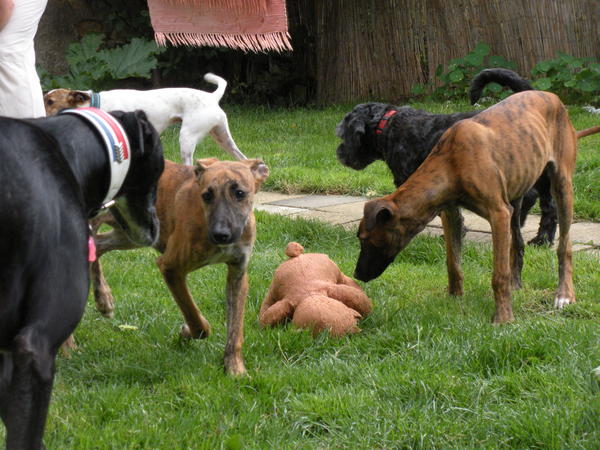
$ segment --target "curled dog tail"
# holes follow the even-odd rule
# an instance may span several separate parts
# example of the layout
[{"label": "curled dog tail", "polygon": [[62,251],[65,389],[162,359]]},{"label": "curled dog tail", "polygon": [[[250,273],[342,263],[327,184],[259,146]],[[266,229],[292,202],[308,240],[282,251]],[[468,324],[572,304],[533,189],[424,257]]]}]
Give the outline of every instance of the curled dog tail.
[{"label": "curled dog tail", "polygon": [[285,250],[285,254],[290,258],[296,257],[300,255],[304,252],[304,249],[302,245],[296,242],[291,242],[289,243],[288,243]]},{"label": "curled dog tail", "polygon": [[210,83],[217,85],[217,89],[212,93],[216,98],[218,103],[223,95],[227,86],[226,80],[214,74],[210,73],[206,73],[204,76],[204,80]]},{"label": "curled dog tail", "polygon": [[471,104],[475,104],[479,99],[485,86],[491,82],[495,82],[503,86],[511,89],[515,92],[534,90],[533,86],[525,79],[512,70],[500,68],[492,68],[490,69],[485,69],[475,76],[471,84],[469,93]]},{"label": "curled dog tail", "polygon": [[596,126],[583,130],[577,132],[577,138],[579,139],[593,134],[600,133],[600,126]]}]

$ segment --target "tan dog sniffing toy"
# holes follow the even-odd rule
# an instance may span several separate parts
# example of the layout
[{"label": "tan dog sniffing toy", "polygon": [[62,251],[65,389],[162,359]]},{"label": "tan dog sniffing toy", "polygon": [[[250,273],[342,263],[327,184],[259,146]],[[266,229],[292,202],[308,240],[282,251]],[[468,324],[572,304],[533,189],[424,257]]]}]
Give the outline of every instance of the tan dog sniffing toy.
[{"label": "tan dog sniffing toy", "polygon": [[368,315],[372,309],[372,303],[356,282],[344,275],[333,261],[325,254],[313,253],[303,254],[304,248],[299,243],[291,242],[287,245],[285,252],[290,259],[282,263],[276,270],[268,292],[261,306],[259,318],[261,326],[272,326],[289,319],[298,327],[311,329],[314,336],[323,330],[328,330],[333,336],[341,336],[347,333],[356,333],[360,331],[357,325],[358,320]]}]

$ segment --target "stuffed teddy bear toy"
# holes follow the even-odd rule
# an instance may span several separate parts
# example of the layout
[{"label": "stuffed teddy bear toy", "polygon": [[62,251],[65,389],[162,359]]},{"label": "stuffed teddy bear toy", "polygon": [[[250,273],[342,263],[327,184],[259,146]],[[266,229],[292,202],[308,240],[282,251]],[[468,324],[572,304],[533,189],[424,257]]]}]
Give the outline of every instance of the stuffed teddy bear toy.
[{"label": "stuffed teddy bear toy", "polygon": [[360,331],[356,322],[370,313],[372,309],[372,303],[356,282],[343,274],[335,263],[325,254],[313,253],[303,254],[304,249],[299,243],[291,242],[287,245],[285,252],[290,259],[282,263],[276,270],[268,292],[261,306],[259,320],[262,326],[272,326],[290,319],[298,327],[311,329],[314,336],[326,329],[334,336],[341,336],[347,333],[355,333]]}]

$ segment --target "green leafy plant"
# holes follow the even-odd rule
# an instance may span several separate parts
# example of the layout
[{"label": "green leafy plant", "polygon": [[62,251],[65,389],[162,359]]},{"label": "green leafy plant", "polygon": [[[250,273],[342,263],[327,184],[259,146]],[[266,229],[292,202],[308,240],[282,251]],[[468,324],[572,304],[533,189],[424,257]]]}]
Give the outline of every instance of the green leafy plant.
[{"label": "green leafy plant", "polygon": [[135,37],[129,43],[112,48],[105,48],[105,34],[88,34],[80,42],[71,44],[68,49],[66,59],[69,66],[69,72],[65,75],[54,76],[43,70],[39,70],[42,84],[45,90],[60,87],[75,89],[90,89],[97,90],[109,88],[116,80],[133,77],[144,78],[150,78],[152,69],[156,68],[158,63],[156,56],[165,50],[159,47],[152,41]]},{"label": "green leafy plant", "polygon": [[566,101],[577,102],[585,100],[587,102],[596,102],[600,101],[600,63],[592,58],[577,58],[566,53],[558,52],[557,57],[553,59],[540,62],[532,69],[531,74],[534,79],[533,83],[536,89],[551,91],[557,94]]},{"label": "green leafy plant", "polygon": [[[499,55],[489,55],[490,51],[490,47],[484,43],[478,43],[475,48],[464,57],[452,59],[449,63],[448,67],[444,69],[443,65],[439,65],[436,70],[436,76],[444,83],[433,91],[433,98],[438,99],[463,99],[467,96],[469,85],[473,76],[485,68],[496,67],[500,67],[512,69],[516,69],[516,64]],[[411,91],[414,95],[423,95],[428,91],[427,86],[419,84],[414,86]],[[490,83],[486,89],[493,93],[498,94],[502,92],[503,88],[496,83]]]}]

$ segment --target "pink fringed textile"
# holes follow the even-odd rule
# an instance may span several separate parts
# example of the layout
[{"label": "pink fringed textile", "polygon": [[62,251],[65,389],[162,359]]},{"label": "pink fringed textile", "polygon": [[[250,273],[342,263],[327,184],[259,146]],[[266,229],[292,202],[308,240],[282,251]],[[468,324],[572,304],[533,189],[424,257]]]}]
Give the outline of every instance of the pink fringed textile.
[{"label": "pink fringed textile", "polygon": [[222,46],[249,51],[279,51],[292,50],[290,39],[287,29],[287,20],[285,0],[148,0],[150,15],[156,42],[160,45],[166,45],[169,41],[172,45],[211,46]]}]

